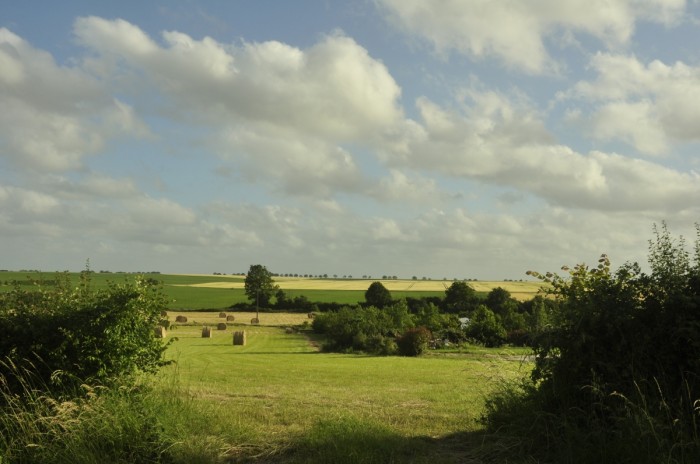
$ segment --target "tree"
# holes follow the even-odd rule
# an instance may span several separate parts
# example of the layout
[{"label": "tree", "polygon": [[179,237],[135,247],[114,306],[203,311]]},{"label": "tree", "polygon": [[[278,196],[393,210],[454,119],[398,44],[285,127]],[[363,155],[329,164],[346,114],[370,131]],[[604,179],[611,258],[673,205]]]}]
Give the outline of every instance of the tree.
[{"label": "tree", "polygon": [[487,295],[484,304],[492,310],[496,314],[502,318],[506,317],[509,313],[517,310],[518,302],[512,298],[510,292],[509,292],[501,287],[495,287]]},{"label": "tree", "polygon": [[473,314],[470,322],[466,330],[466,335],[471,338],[487,347],[497,347],[503,345],[506,340],[506,332],[496,316],[489,308],[484,305],[478,305]]},{"label": "tree", "polygon": [[382,283],[378,281],[374,281],[369,287],[365,293],[365,300],[369,306],[374,306],[378,308],[382,308],[392,303],[392,299],[391,294],[388,289],[386,289]]},{"label": "tree", "polygon": [[258,264],[256,265],[251,265],[245,279],[244,288],[245,286],[245,293],[250,301],[258,306],[267,307],[271,298],[279,288],[274,282],[272,275],[263,265]]},{"label": "tree", "polygon": [[445,291],[444,307],[446,312],[455,313],[470,313],[479,304],[479,299],[474,289],[466,283],[461,281],[455,281]]}]

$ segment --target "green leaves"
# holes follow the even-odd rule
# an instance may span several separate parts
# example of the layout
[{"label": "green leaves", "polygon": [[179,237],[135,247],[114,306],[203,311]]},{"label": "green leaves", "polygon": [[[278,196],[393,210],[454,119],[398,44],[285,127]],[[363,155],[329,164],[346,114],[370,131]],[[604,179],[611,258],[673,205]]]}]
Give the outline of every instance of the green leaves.
[{"label": "green leaves", "polygon": [[159,287],[140,278],[122,283],[110,283],[107,289],[95,291],[90,288],[88,276],[82,276],[80,286],[72,288],[68,280],[61,280],[59,285],[27,291],[18,288],[0,296],[0,358],[9,359],[15,363],[33,362],[37,366],[38,374],[50,385],[51,374],[57,370],[64,371],[82,381],[103,383],[141,371],[154,371],[163,364],[162,355],[166,346],[153,336],[153,329],[158,325],[161,311],[166,308],[166,300]]}]

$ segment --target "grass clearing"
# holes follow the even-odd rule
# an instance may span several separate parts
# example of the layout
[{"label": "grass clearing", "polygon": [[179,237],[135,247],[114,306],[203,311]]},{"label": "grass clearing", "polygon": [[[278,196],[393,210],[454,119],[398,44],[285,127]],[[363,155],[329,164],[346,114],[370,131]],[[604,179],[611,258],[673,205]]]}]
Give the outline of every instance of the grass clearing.
[{"label": "grass clearing", "polygon": [[[336,439],[354,431],[362,438],[362,430],[374,430],[377,434],[396,441],[396,446],[413,445],[424,440],[437,440],[460,433],[478,430],[477,420],[483,410],[484,397],[495,385],[498,380],[524,374],[532,367],[523,360],[524,350],[470,350],[435,352],[419,358],[385,357],[319,352],[312,340],[303,333],[286,333],[282,326],[303,322],[307,315],[261,314],[261,326],[232,325],[225,331],[214,331],[211,339],[201,338],[201,324],[218,320],[218,313],[197,313],[197,324],[182,325],[168,333],[179,339],[169,347],[168,356],[177,362],[160,375],[161,388],[166,388],[175,376],[195,408],[213,417],[198,432],[215,439],[230,457],[263,453],[276,454],[291,447],[302,449],[301,462],[309,455],[324,459],[308,449],[316,449],[331,436],[335,444],[342,445]],[[246,346],[232,346],[233,330],[247,330]],[[390,462],[395,459],[395,446],[388,450],[380,447],[375,452],[389,460],[378,459],[371,462]]]}]

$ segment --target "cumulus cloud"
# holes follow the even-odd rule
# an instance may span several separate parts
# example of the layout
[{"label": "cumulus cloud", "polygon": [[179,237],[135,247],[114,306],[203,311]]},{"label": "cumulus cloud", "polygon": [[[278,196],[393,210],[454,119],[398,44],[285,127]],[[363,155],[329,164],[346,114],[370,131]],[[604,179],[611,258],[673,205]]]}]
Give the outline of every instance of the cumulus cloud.
[{"label": "cumulus cloud", "polygon": [[379,139],[403,118],[399,103],[400,89],[385,66],[352,39],[339,33],[326,36],[316,44],[304,50],[276,41],[258,43],[222,44],[207,36],[199,40],[179,32],[163,32],[160,45],[137,27],[125,21],[87,17],[76,20],[74,31],[80,43],[94,52],[89,65],[97,69],[96,61],[102,60],[104,69],[118,67],[120,77],[130,68],[138,75],[144,74],[149,81],[138,81],[140,87],[150,84],[154,92],[165,94],[171,107],[162,109],[177,118],[186,113],[189,122],[206,124],[218,131],[216,150],[243,173],[243,178],[265,178],[291,194],[326,195],[333,189],[355,190],[361,181],[351,153],[342,147],[344,143],[368,144]]},{"label": "cumulus cloud", "polygon": [[548,42],[560,36],[563,32],[582,33],[596,38],[609,48],[615,48],[628,43],[634,31],[636,21],[643,20],[669,24],[679,20],[685,10],[685,0],[623,0],[612,2],[605,0],[579,0],[562,2],[558,0],[542,0],[535,2],[525,2],[514,0],[494,2],[449,0],[440,2],[431,2],[420,0],[379,0],[380,4],[393,24],[428,41],[441,53],[452,51],[477,58],[494,56],[507,66],[531,74],[538,74],[557,71],[560,65],[552,59],[547,48]]},{"label": "cumulus cloud", "polygon": [[21,38],[5,28],[0,28],[0,105],[3,109],[0,113],[0,156],[9,160],[14,164],[42,171],[63,171],[80,168],[84,157],[98,153],[109,139],[120,135],[141,136],[148,134],[147,128],[133,112],[130,106],[110,96],[100,82],[79,68],[58,65],[51,55],[34,47]]},{"label": "cumulus cloud", "polygon": [[700,68],[679,62],[669,65],[657,60],[645,63],[634,56],[603,53],[598,53],[590,60],[590,66],[597,75],[595,79],[578,82],[571,90],[560,94],[558,99],[580,99],[588,105],[593,101],[595,106],[590,118],[594,136],[603,139],[620,139],[630,144],[643,153],[653,155],[666,154],[673,142],[700,141],[700,109],[696,103],[700,97]]},{"label": "cumulus cloud", "polygon": [[533,194],[554,205],[614,211],[680,211],[695,208],[700,197],[700,175],[694,172],[681,172],[661,165],[616,154],[597,151],[584,154],[552,141],[537,113],[526,106],[514,104],[502,95],[483,95],[473,94],[471,105],[460,110],[446,109],[425,98],[417,100],[422,125],[409,125],[407,140],[401,147],[388,146],[384,154],[386,162],[394,166],[408,166],[416,169],[437,171],[443,174],[516,188]]}]

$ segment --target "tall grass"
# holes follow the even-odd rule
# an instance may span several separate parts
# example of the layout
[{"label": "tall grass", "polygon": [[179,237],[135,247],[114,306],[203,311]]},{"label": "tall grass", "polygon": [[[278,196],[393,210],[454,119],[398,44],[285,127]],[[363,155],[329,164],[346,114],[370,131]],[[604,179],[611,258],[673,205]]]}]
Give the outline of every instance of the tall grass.
[{"label": "tall grass", "polygon": [[[71,463],[75,464],[105,462],[118,463],[149,462],[170,462],[166,459],[170,444],[158,423],[158,402],[141,386],[103,388],[83,384],[75,390],[62,390],[59,395],[56,388],[47,388],[29,367],[20,367],[8,360],[0,362],[3,373],[0,378],[0,462],[17,463]],[[7,377],[11,377],[23,387],[18,393],[8,387]],[[61,374],[56,372],[55,379],[59,378]]]},{"label": "tall grass", "polygon": [[686,406],[691,403],[685,398],[666,399],[653,407],[648,401],[648,394],[638,385],[635,397],[627,397],[619,393],[606,395],[594,385],[587,387],[594,399],[588,409],[569,409],[566,414],[548,412],[543,395],[530,380],[504,382],[487,400],[482,422],[486,425],[490,438],[483,449],[489,451],[489,460],[500,460],[515,456],[528,456],[532,462],[554,462],[564,464],[598,464],[627,462],[646,464],[695,464],[700,462],[700,400],[695,401],[691,410]]}]

